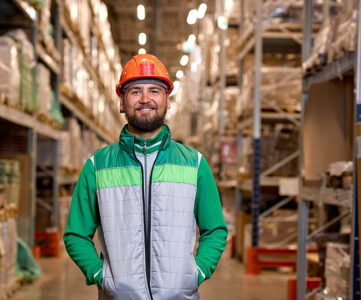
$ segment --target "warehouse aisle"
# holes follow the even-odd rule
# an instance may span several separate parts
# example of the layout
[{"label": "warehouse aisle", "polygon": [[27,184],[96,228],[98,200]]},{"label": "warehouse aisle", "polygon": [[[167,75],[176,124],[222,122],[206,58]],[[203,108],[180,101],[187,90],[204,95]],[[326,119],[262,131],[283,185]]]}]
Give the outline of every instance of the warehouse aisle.
[{"label": "warehouse aisle", "polygon": [[[202,300],[234,300],[238,299],[247,300],[286,300],[286,287],[288,275],[272,272],[268,272],[258,276],[245,276],[243,267],[237,260],[228,258],[227,251],[222,257],[220,264],[211,280],[201,285],[200,292]],[[34,283],[20,289],[10,300],[79,300],[83,299],[90,300],[97,300],[97,292],[94,286],[89,287],[85,285],[84,278],[73,262],[68,257],[63,250],[60,258],[42,258],[40,262],[43,272],[42,276]]]}]

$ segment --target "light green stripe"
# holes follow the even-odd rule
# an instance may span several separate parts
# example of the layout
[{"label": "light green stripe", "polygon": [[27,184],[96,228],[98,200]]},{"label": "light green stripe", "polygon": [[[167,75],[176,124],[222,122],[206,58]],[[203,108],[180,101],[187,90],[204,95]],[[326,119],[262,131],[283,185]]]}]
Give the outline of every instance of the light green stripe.
[{"label": "light green stripe", "polygon": [[96,177],[97,189],[112,187],[127,186],[142,185],[142,176],[140,168],[130,167],[124,167],[122,168],[116,168],[106,169],[100,170],[96,172]]},{"label": "light green stripe", "polygon": [[192,166],[186,166],[170,164],[165,164],[163,165],[154,166],[153,175],[153,182],[169,182],[186,183],[194,185],[197,185],[197,173],[198,169]]}]

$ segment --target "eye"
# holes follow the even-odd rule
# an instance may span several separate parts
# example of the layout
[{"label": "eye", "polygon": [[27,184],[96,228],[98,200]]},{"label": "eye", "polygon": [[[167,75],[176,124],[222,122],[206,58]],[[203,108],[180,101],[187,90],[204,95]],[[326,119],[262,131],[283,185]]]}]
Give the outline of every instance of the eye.
[{"label": "eye", "polygon": [[133,95],[139,95],[140,93],[140,91],[138,90],[132,90],[131,93]]},{"label": "eye", "polygon": [[160,92],[157,90],[151,90],[151,93],[154,94],[158,94]]}]

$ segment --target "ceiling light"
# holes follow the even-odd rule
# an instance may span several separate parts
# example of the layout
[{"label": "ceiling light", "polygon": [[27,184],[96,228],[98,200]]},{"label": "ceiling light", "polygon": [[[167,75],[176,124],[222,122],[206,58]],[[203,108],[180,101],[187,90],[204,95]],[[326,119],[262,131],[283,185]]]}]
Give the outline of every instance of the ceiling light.
[{"label": "ceiling light", "polygon": [[198,9],[197,14],[198,19],[202,19],[204,16],[206,12],[207,8],[207,4],[204,3],[200,4],[200,5]]},{"label": "ceiling light", "polygon": [[187,65],[188,61],[189,61],[189,57],[186,55],[184,55],[181,57],[180,64],[183,66]]},{"label": "ceiling light", "polygon": [[169,95],[171,96],[175,95],[177,92],[179,88],[180,84],[180,82],[178,81],[174,81],[173,84],[174,88],[171,94]]},{"label": "ceiling light", "polygon": [[217,20],[218,28],[220,28],[222,30],[227,30],[228,26],[228,22],[227,18],[223,16],[219,16]]},{"label": "ceiling light", "polygon": [[140,48],[138,51],[138,54],[146,54],[146,50],[144,48]]},{"label": "ceiling light", "polygon": [[146,43],[146,34],[142,32],[142,33],[139,34],[138,41],[140,45],[145,45]]},{"label": "ceiling light", "polygon": [[187,43],[190,45],[194,44],[196,40],[196,36],[194,34],[190,34],[187,40]]},{"label": "ceiling light", "polygon": [[178,70],[176,73],[176,77],[179,79],[183,78],[184,76],[184,72],[182,70]]},{"label": "ceiling light", "polygon": [[197,13],[198,13],[196,9],[191,9],[188,14],[187,19],[187,23],[190,25],[192,25],[196,23],[197,17]]},{"label": "ceiling light", "polygon": [[144,20],[145,18],[145,9],[144,5],[141,5],[141,4],[137,6],[137,16],[139,20]]},{"label": "ceiling light", "polygon": [[197,71],[198,67],[198,64],[196,62],[192,62],[191,65],[191,70],[193,73]]}]

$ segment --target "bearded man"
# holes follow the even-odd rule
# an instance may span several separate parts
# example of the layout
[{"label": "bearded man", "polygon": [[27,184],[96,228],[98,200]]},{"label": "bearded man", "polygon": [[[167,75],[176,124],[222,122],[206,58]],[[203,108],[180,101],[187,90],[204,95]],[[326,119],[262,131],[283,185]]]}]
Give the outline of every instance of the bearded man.
[{"label": "bearded man", "polygon": [[[203,155],[194,149],[171,140],[170,129],[164,123],[165,114],[170,107],[169,95],[173,89],[173,85],[163,64],[154,56],[147,54],[135,56],[125,65],[115,90],[120,98],[120,111],[125,113],[128,124],[123,127],[118,143],[97,150],[87,161],[81,173],[74,192],[67,226],[64,236],[64,240],[68,253],[84,274],[88,285],[94,284],[98,286],[98,299],[136,300],[147,299],[159,300],[172,299],[201,299],[197,289],[203,281],[210,278],[216,267],[226,243],[227,233],[218,192],[212,173]],[[97,252],[92,239],[97,229],[101,253]],[[194,257],[197,224],[200,232],[198,248]]]}]

